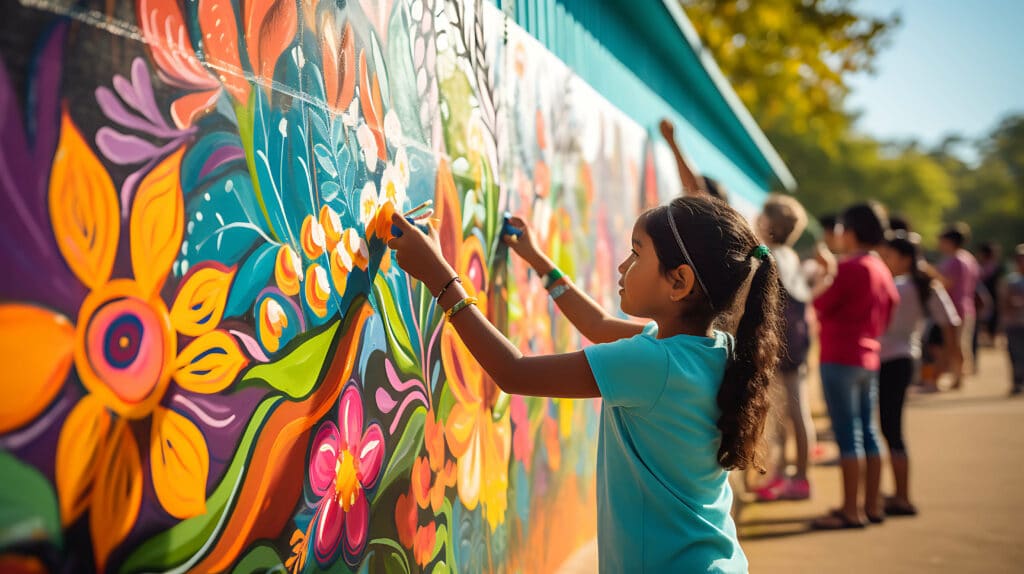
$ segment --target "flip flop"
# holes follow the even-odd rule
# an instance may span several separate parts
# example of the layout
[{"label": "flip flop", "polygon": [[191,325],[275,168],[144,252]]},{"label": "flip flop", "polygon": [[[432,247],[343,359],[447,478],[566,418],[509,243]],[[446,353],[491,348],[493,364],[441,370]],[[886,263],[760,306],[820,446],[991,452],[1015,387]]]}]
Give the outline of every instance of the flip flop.
[{"label": "flip flop", "polygon": [[865,523],[858,521],[852,520],[840,511],[834,510],[825,516],[811,521],[811,528],[815,530],[832,530],[855,529],[862,529],[866,527]]},{"label": "flip flop", "polygon": [[915,506],[911,504],[905,504],[898,502],[886,500],[884,511],[885,514],[891,516],[916,516],[918,512]]}]

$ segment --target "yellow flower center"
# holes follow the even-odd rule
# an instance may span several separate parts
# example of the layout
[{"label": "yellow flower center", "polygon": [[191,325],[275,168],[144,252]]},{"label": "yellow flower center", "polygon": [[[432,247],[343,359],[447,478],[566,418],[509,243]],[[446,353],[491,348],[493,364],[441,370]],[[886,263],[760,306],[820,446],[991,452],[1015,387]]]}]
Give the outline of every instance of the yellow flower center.
[{"label": "yellow flower center", "polygon": [[357,459],[347,450],[341,451],[336,466],[336,473],[337,477],[335,482],[336,496],[344,511],[348,512],[354,504],[361,488],[357,475]]}]

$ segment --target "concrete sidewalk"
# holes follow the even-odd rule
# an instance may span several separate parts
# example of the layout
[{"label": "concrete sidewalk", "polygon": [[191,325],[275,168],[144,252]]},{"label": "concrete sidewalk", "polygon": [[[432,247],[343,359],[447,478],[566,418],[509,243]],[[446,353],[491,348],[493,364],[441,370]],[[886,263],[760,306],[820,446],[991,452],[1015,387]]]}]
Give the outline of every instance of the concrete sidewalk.
[{"label": "concrete sidewalk", "polygon": [[[1005,350],[982,349],[979,374],[966,380],[964,390],[931,395],[911,394],[905,416],[905,429],[911,461],[911,495],[921,514],[913,518],[890,518],[883,524],[861,531],[809,532],[808,520],[823,514],[840,502],[840,478],[838,466],[817,466],[812,469],[813,498],[808,501],[745,505],[738,520],[743,544],[754,572],[1024,572],[1024,407],[1024,399],[1008,399],[1009,367]],[[883,492],[891,492],[887,466],[883,476]],[[819,427],[827,427],[827,417],[815,420]]]},{"label": "concrete sidewalk", "polygon": [[[964,390],[933,395],[911,395],[904,421],[912,467],[911,494],[921,513],[915,518],[890,518],[883,524],[856,531],[818,532],[808,530],[809,521],[840,503],[840,478],[838,466],[817,466],[812,468],[813,497],[807,501],[742,505],[738,521],[742,543],[753,572],[819,573],[868,572],[976,572],[995,573],[1024,571],[1024,398],[1008,399],[1009,367],[1005,350],[983,349],[980,359],[981,373],[966,380]],[[597,572],[597,543],[591,543],[576,553],[558,572],[565,574]],[[829,424],[826,416],[817,416],[816,424],[823,432]],[[883,493],[891,490],[887,467],[883,481]],[[834,443],[825,445],[835,453]]]}]

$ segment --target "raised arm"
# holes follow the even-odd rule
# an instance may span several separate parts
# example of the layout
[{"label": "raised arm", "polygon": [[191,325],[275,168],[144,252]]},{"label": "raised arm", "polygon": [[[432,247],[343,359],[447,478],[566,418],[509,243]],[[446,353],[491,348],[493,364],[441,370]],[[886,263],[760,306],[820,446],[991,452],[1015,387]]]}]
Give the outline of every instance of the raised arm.
[{"label": "raised arm", "polygon": [[[556,305],[583,336],[595,343],[604,343],[634,336],[642,332],[642,326],[612,316],[568,278],[562,278],[551,286],[565,285],[568,289],[555,300]],[[538,249],[529,227],[524,220],[518,217],[512,217],[509,222],[524,233],[516,240],[505,239],[512,250],[526,261],[540,277],[546,277],[555,267],[552,261]]]},{"label": "raised arm", "polygon": [[703,182],[703,179],[691,165],[682,153],[676,142],[674,135],[674,126],[669,119],[662,119],[660,123],[660,129],[674,156],[676,161],[684,193],[692,195],[707,192]]},{"label": "raised arm", "polygon": [[[516,394],[565,398],[586,398],[601,396],[587,359],[582,351],[566,354],[526,357],[473,305],[468,305],[452,315],[449,320],[472,355],[504,392]],[[439,294],[438,305],[447,311],[466,299],[467,294],[459,282],[450,281],[457,275],[441,255],[434,230],[428,236],[396,214],[393,223],[403,233],[390,241],[388,246],[395,250],[396,261],[406,272],[423,282],[436,298]]]}]

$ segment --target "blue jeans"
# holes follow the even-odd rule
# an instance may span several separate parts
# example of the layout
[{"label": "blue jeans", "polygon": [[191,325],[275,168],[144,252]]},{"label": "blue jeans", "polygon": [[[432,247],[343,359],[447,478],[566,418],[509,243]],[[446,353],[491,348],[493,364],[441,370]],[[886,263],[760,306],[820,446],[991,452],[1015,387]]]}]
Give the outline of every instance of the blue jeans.
[{"label": "blue jeans", "polygon": [[866,456],[878,456],[880,452],[878,434],[874,416],[878,402],[878,372],[858,367],[835,364],[821,364],[821,375],[824,394],[835,438],[843,458]]}]

